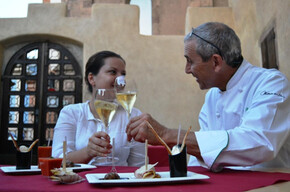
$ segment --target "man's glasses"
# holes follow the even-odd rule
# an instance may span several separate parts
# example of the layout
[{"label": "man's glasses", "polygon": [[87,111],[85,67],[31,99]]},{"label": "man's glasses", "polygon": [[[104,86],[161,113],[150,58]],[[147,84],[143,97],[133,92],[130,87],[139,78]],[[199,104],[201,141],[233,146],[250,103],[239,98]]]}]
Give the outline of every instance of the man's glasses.
[{"label": "man's glasses", "polygon": [[217,46],[203,38],[193,32],[194,28],[192,28],[192,30],[190,34],[190,36],[191,38],[193,34],[194,35],[199,38],[206,42],[217,49],[219,54],[222,58],[223,60],[223,56],[221,51]]}]

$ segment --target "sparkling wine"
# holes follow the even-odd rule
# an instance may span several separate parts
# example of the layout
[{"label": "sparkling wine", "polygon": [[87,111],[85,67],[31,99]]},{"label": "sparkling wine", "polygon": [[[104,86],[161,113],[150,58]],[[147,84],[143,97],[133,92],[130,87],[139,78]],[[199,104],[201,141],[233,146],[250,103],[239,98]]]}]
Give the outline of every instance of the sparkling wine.
[{"label": "sparkling wine", "polygon": [[117,92],[116,97],[118,101],[127,112],[128,114],[128,116],[129,118],[133,107],[136,100],[136,97],[137,93],[135,92],[127,92],[125,93],[118,93]]},{"label": "sparkling wine", "polygon": [[118,106],[116,103],[104,101],[102,100],[96,100],[94,104],[96,111],[102,121],[105,125],[106,129],[107,128],[113,117],[115,113]]}]

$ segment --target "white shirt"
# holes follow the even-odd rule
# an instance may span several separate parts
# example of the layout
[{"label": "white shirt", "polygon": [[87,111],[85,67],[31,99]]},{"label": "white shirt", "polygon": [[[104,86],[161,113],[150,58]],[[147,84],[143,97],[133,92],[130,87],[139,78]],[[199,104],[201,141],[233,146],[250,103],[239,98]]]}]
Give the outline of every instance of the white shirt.
[{"label": "white shirt", "polygon": [[[201,129],[196,135],[201,154],[204,160],[204,165],[214,171],[219,171],[225,166],[240,166],[263,167],[290,167],[290,87],[289,82],[285,76],[277,70],[273,69],[266,69],[254,66],[244,60],[238,70],[230,80],[227,85],[226,91],[222,92],[217,88],[210,89],[206,95],[205,102],[201,110],[199,117],[199,121]],[[190,156],[189,165],[197,165],[196,157]]]},{"label": "white shirt", "polygon": [[[63,157],[63,142],[67,137],[67,153],[74,151],[79,150],[87,146],[88,140],[94,132],[102,131],[102,124],[101,120],[94,117],[90,110],[89,105],[89,101],[85,102],[86,103],[72,104],[64,107],[61,111],[56,125],[54,129],[54,133],[52,151],[52,157]],[[120,158],[114,165],[121,166],[140,166],[144,165],[145,159],[145,147],[144,143],[140,143],[135,141],[131,148],[125,147],[123,146],[126,144],[127,136],[125,131],[128,123],[128,119],[126,111],[120,106],[119,106],[110,124],[108,129],[108,133],[111,138],[115,138],[115,157]],[[140,110],[133,108],[131,115],[131,117],[137,116],[141,114]]]}]

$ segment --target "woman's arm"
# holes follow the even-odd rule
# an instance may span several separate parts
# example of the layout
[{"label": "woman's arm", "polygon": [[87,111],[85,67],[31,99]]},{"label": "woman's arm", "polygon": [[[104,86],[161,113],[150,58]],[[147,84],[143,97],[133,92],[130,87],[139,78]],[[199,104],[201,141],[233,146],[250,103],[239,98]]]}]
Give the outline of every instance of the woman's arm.
[{"label": "woman's arm", "polygon": [[54,134],[52,150],[52,157],[63,157],[63,141],[66,140],[67,142],[67,158],[71,161],[78,163],[88,163],[93,157],[100,156],[106,156],[106,154],[110,153],[111,146],[109,141],[110,139],[108,135],[104,132],[99,132],[95,133],[89,138],[88,145],[80,150],[76,150],[75,145],[76,147],[76,139],[81,140],[86,140],[86,138],[76,137],[76,133],[78,126],[86,126],[82,121],[87,121],[86,119],[84,120],[81,119],[81,112],[80,108],[76,105],[71,105],[63,108],[60,113],[57,123],[54,129]]}]

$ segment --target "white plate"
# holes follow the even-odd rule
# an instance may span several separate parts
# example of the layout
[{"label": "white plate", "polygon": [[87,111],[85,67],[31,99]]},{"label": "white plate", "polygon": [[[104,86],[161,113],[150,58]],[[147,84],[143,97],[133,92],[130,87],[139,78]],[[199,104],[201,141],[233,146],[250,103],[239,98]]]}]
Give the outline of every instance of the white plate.
[{"label": "white plate", "polygon": [[41,172],[41,168],[40,170],[37,165],[32,165],[30,169],[20,169],[16,170],[16,166],[13,166],[1,167],[1,170],[5,173],[36,173]]},{"label": "white plate", "polygon": [[119,185],[138,184],[150,183],[153,184],[158,184],[170,182],[171,183],[184,182],[188,182],[193,180],[208,179],[209,179],[209,177],[205,175],[200,174],[188,171],[187,173],[187,177],[175,177],[171,178],[170,176],[170,172],[157,172],[161,177],[162,178],[146,179],[139,179],[135,178],[134,173],[118,173],[121,178],[122,179],[104,180],[103,179],[106,174],[105,173],[99,174],[86,174],[85,176],[89,183],[94,184],[100,184],[104,185],[109,184],[107,185],[115,184]]},{"label": "white plate", "polygon": [[[40,170],[37,165],[32,165],[30,169],[16,169],[16,166],[10,166],[0,167],[0,168],[4,173],[11,174],[36,174],[41,172],[41,168]],[[69,167],[66,169],[71,169],[77,172],[78,171],[88,169],[96,168],[97,167],[93,165],[83,164],[75,164],[78,166],[73,167]]]}]

